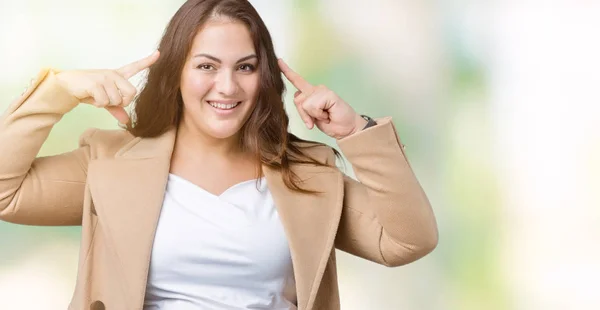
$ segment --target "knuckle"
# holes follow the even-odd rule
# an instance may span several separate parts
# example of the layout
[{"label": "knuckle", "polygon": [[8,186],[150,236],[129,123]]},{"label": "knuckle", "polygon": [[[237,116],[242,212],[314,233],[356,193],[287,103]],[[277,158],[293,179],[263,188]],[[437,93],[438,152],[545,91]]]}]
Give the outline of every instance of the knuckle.
[{"label": "knuckle", "polygon": [[120,68],[112,70],[113,73],[119,76],[123,77],[124,75],[122,68]]},{"label": "knuckle", "polygon": [[124,95],[128,97],[134,98],[137,94],[138,92],[136,88],[132,86],[130,86],[132,87],[125,90],[124,91]]},{"label": "knuckle", "polygon": [[123,93],[122,102],[129,104],[135,97],[135,93],[129,92],[125,93]]},{"label": "knuckle", "polygon": [[104,107],[110,104],[110,100],[107,98],[100,98],[96,100],[97,106],[102,107]]},{"label": "knuckle", "polygon": [[103,72],[99,77],[99,83],[104,84],[110,81],[110,80],[109,76],[107,72]]},{"label": "knuckle", "polygon": [[97,89],[102,89],[104,88],[104,84],[103,83],[100,79],[101,78],[98,78],[94,80],[90,86],[90,88]]},{"label": "knuckle", "polygon": [[126,91],[122,92],[122,97],[121,97],[123,101],[128,101],[133,99],[135,95],[130,92],[124,92]]}]

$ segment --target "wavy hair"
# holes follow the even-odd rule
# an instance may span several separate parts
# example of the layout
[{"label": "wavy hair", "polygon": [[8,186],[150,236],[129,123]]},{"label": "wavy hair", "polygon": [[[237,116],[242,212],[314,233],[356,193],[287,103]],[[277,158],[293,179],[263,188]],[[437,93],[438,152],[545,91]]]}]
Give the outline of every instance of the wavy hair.
[{"label": "wavy hair", "polygon": [[[240,147],[254,155],[258,165],[257,178],[262,176],[261,165],[265,165],[280,171],[285,185],[292,190],[304,193],[318,193],[299,187],[300,179],[289,167],[294,164],[310,164],[320,166],[327,166],[303,152],[303,148],[324,145],[320,143],[301,139],[288,132],[289,118],[285,111],[282,97],[285,87],[269,31],[254,7],[246,0],[188,0],[182,5],[169,22],[159,43],[160,57],[149,69],[146,83],[136,98],[132,113],[132,120],[125,129],[137,137],[156,137],[178,125],[183,112],[183,101],[180,89],[180,79],[187,56],[191,49],[194,37],[204,24],[212,18],[225,17],[241,22],[247,26],[250,32],[258,58],[258,69],[260,77],[260,87],[256,105],[248,120],[241,128]],[[335,156],[340,157],[339,153],[334,149]],[[302,147],[298,143],[307,144]]]}]

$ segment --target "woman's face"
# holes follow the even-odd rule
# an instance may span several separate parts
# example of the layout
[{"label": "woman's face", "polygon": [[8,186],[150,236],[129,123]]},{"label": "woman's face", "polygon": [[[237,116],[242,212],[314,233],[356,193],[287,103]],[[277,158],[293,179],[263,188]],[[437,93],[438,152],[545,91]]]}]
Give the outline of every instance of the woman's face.
[{"label": "woman's face", "polygon": [[252,39],[249,31],[245,25],[239,22],[224,20],[208,21],[196,35],[181,76],[181,90],[184,106],[182,121],[183,125],[192,130],[197,130],[206,135],[216,138],[228,138],[234,136],[246,122],[255,106],[258,94],[259,86],[258,60]]}]

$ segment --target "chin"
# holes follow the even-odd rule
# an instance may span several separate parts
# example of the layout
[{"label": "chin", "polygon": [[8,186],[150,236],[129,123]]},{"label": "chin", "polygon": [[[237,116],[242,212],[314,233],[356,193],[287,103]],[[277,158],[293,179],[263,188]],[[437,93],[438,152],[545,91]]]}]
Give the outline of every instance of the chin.
[{"label": "chin", "polygon": [[232,137],[238,134],[240,132],[238,131],[212,131],[207,133],[215,139],[227,139]]},{"label": "chin", "polygon": [[218,124],[210,124],[207,129],[207,134],[215,138],[220,139],[225,139],[230,138],[237,135],[241,131],[242,125],[236,122],[233,124],[227,124],[231,122],[220,121]]}]

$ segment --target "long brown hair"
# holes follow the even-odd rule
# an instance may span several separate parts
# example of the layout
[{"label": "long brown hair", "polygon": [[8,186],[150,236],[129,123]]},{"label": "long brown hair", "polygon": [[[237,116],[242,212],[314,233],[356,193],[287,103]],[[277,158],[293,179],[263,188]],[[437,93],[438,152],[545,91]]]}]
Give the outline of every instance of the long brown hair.
[{"label": "long brown hair", "polygon": [[[201,27],[210,19],[216,17],[225,17],[244,23],[250,31],[257,53],[260,78],[260,88],[256,105],[248,120],[241,129],[240,147],[255,155],[257,166],[257,177],[262,177],[261,165],[265,165],[280,171],[285,185],[295,191],[305,193],[317,193],[300,187],[298,177],[289,167],[293,164],[309,164],[324,166],[326,165],[307,155],[297,143],[303,142],[309,147],[323,145],[319,143],[301,139],[287,131],[289,119],[285,111],[282,98],[285,87],[269,31],[254,7],[246,0],[187,0],[170,20],[159,44],[160,58],[149,70],[146,83],[138,95],[132,113],[132,120],[126,129],[136,137],[156,137],[177,126],[183,111],[183,102],[180,90],[180,79],[187,56],[191,49],[194,38]],[[338,152],[333,150],[336,156],[341,156]]]}]

